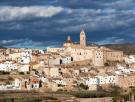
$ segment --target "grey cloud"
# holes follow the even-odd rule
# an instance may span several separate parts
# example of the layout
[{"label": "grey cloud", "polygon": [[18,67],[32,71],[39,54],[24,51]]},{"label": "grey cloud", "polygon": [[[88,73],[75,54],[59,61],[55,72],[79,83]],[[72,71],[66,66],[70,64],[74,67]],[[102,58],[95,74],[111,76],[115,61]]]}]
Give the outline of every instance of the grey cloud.
[{"label": "grey cloud", "polygon": [[[25,0],[21,1],[22,5],[18,2],[14,2],[19,0],[14,0],[14,1],[13,5],[9,5],[11,4],[9,0],[3,0],[3,4],[0,8],[9,7],[13,8],[12,9],[12,10],[17,7],[20,9],[16,12],[19,12],[18,15],[15,14],[8,11],[9,9],[4,13],[0,15],[0,28],[1,40],[6,39],[6,40],[19,39],[31,39],[32,41],[27,44],[25,42],[24,46],[28,45],[26,46],[32,45],[31,42],[40,42],[44,43],[39,45],[42,46],[49,46],[48,40],[49,42],[53,42],[55,43],[50,43],[51,46],[60,44],[60,43],[64,41],[64,40],[68,34],[72,35],[75,42],[78,41],[78,36],[79,32],[83,27],[87,33],[87,39],[88,41],[97,42],[102,42],[100,43],[111,40],[107,43],[109,43],[113,42],[113,40],[118,43],[121,42],[127,42],[125,41],[135,42],[134,40],[135,30],[134,25],[135,27],[135,10],[133,6],[134,4],[135,6],[135,1],[133,0],[67,0],[69,1],[61,0],[52,0],[54,1],[46,0],[42,1],[32,0]],[[48,13],[43,13],[49,11],[43,8],[55,7],[56,9],[61,8],[61,10],[54,13],[55,10],[51,10],[54,12]],[[13,43],[9,45],[19,46],[23,46],[23,42],[19,42],[18,45],[14,43]],[[26,7],[28,11],[25,14],[22,8]],[[39,9],[38,10],[34,10],[34,14],[33,11],[31,7],[35,7]],[[7,14],[7,12],[9,16],[3,16]],[[6,22],[1,21],[4,19]],[[19,10],[22,13],[20,14]],[[23,40],[27,42],[29,41]],[[39,11],[41,12],[36,12]]]},{"label": "grey cloud", "polygon": [[[19,48],[17,47],[26,48],[39,48],[44,49],[48,47],[53,47],[59,46],[59,43],[58,42],[44,41],[45,42],[39,41],[35,41],[27,38],[25,39],[19,39],[5,40],[0,41],[0,45],[1,44],[7,47],[13,47],[17,48],[15,47]],[[54,45],[55,43],[55,46]]]},{"label": "grey cloud", "polygon": [[101,45],[104,44],[117,44],[124,43],[126,41],[124,39],[115,37],[108,37],[104,39],[94,43],[101,44]]}]

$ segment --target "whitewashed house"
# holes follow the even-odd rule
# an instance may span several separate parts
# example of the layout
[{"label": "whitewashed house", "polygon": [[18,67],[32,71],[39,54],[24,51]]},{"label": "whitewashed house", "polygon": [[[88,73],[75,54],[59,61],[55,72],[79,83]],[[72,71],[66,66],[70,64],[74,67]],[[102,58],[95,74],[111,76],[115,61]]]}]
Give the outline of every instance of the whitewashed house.
[{"label": "whitewashed house", "polygon": [[21,80],[17,78],[14,78],[16,79],[9,77],[4,78],[6,77],[4,77],[2,82],[0,82],[0,90],[21,90]]},{"label": "whitewashed house", "polygon": [[93,77],[85,79],[85,84],[89,86],[94,85],[98,85],[99,83],[99,78],[95,77]]},{"label": "whitewashed house", "polygon": [[105,85],[110,84],[115,84],[117,81],[117,76],[112,75],[110,76],[106,75],[108,76],[97,76],[84,79],[84,83],[89,86],[94,85],[100,85],[107,84]]},{"label": "whitewashed house", "polygon": [[45,83],[46,82],[48,82],[48,78],[42,77],[41,77],[38,79]]},{"label": "whitewashed house", "polygon": [[128,68],[121,66],[116,66],[118,67],[116,71],[115,69],[115,74],[118,75],[125,75],[135,73],[135,69],[133,68]]},{"label": "whitewashed house", "polygon": [[105,76],[96,76],[99,80],[99,84],[115,84],[115,83],[117,80],[117,76],[112,75],[108,76],[109,75]]},{"label": "whitewashed house", "polygon": [[0,63],[0,71],[10,72],[10,71],[18,69],[17,64],[12,62],[13,61],[5,61],[7,62]]},{"label": "whitewashed house", "polygon": [[130,64],[131,63],[135,63],[135,56],[130,55],[129,57],[125,57],[125,62]]},{"label": "whitewashed house", "polygon": [[66,82],[64,80],[60,79],[53,79],[53,82],[57,83],[59,85],[66,85]]},{"label": "whitewashed house", "polygon": [[64,58],[63,56],[60,60],[61,63],[59,64],[67,64],[72,63],[73,59],[72,57],[66,56]]},{"label": "whitewashed house", "polygon": [[20,83],[22,83],[21,80],[22,79],[16,78],[15,79],[13,85],[14,85],[14,89],[21,89],[22,84]]},{"label": "whitewashed house", "polygon": [[84,68],[80,68],[80,72],[87,73],[89,72],[89,69],[86,67],[82,67]]},{"label": "whitewashed house", "polygon": [[29,72],[30,70],[30,69],[29,65],[20,65],[18,69],[19,72]]},{"label": "whitewashed house", "polygon": [[29,64],[31,62],[32,58],[32,50],[23,50],[22,52],[21,50],[19,63],[22,64]]}]

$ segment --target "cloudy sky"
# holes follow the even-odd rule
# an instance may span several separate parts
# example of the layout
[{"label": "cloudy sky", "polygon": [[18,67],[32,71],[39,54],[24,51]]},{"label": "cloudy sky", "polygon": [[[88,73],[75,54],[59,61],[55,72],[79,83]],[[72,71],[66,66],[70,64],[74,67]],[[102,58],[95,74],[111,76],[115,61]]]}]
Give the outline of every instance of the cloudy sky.
[{"label": "cloudy sky", "polygon": [[11,47],[21,47],[40,48],[53,47],[61,45],[66,39],[67,35],[71,35],[74,42],[78,42],[79,37],[79,33],[82,28],[85,30],[87,37],[87,41],[90,42],[99,44],[116,43],[135,43],[135,0],[0,0],[0,45]]}]

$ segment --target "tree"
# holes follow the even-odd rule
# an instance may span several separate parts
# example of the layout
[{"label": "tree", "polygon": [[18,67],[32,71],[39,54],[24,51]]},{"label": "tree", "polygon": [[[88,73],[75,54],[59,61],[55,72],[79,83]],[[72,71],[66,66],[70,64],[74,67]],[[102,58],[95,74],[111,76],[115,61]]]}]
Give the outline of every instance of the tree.
[{"label": "tree", "polygon": [[109,63],[105,62],[107,63],[104,63],[104,66],[109,66]]},{"label": "tree", "polygon": [[20,75],[24,75],[24,72],[19,72]]},{"label": "tree", "polygon": [[88,86],[83,84],[82,82],[79,86],[84,89],[87,90],[89,87]]},{"label": "tree", "polygon": [[122,97],[122,93],[121,95],[122,89],[120,87],[116,86],[112,86],[112,88],[111,86],[112,90],[111,94],[112,92],[113,102],[120,102]]}]

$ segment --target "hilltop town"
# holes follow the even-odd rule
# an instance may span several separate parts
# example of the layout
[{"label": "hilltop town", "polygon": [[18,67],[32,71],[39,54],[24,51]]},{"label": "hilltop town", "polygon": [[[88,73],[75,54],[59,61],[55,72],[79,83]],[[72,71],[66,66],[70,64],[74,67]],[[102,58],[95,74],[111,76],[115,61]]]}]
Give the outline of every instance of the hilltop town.
[{"label": "hilltop town", "polygon": [[67,91],[75,91],[82,90],[97,91],[101,89],[104,90],[108,90],[112,86],[118,86],[125,89],[135,85],[135,55],[127,55],[121,51],[108,48],[104,46],[90,45],[88,47],[86,39],[87,34],[85,34],[84,30],[81,30],[80,35],[80,44],[75,44],[70,36],[68,36],[66,41],[64,42],[62,47],[58,48],[48,48],[45,50],[34,49],[24,48],[1,48],[0,51],[0,90],[18,90],[25,91],[36,90],[40,92],[46,92]]}]

